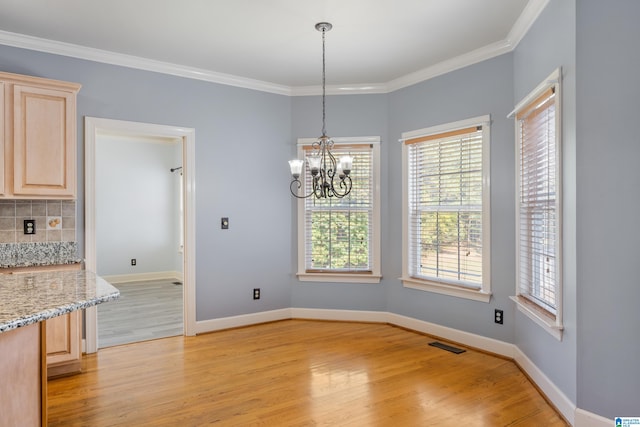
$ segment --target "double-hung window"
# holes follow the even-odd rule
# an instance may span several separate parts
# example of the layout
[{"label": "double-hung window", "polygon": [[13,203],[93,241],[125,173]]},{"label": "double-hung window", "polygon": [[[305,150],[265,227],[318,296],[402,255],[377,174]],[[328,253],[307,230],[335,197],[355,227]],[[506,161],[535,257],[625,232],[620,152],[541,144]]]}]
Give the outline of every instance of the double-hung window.
[{"label": "double-hung window", "polygon": [[490,116],[482,116],[449,124],[403,133],[403,171],[404,175],[403,196],[403,286],[487,302],[490,298],[490,207],[489,176]]},{"label": "double-hung window", "polygon": [[[352,188],[349,194],[343,198],[331,197],[317,199],[313,196],[298,201],[298,279],[305,281],[378,283],[381,277],[380,270],[380,258],[379,145],[380,139],[376,137],[364,137],[360,138],[332,138],[334,142],[332,153],[337,157],[347,154],[353,157],[353,163],[350,175],[352,182]],[[298,141],[299,155],[305,157],[312,151],[311,143],[315,140],[305,138]],[[311,193],[311,180],[307,171],[303,175],[304,194]]]},{"label": "double-hung window", "polygon": [[514,110],[516,126],[516,195],[517,199],[516,214],[517,281],[515,301],[519,309],[557,338],[561,340],[562,322],[562,281],[561,178],[560,69],[556,71],[522,101]]}]

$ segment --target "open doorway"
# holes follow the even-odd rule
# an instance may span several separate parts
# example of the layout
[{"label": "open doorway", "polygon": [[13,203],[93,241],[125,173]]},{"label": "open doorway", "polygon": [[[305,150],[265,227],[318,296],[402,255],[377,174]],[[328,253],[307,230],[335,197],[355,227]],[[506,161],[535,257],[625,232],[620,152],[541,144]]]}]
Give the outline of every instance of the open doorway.
[{"label": "open doorway", "polygon": [[[85,243],[86,268],[112,279],[115,284],[120,283],[122,293],[132,286],[135,291],[142,290],[138,285],[157,288],[170,285],[165,297],[174,300],[176,292],[182,296],[183,334],[195,335],[195,256],[194,133],[193,129],[86,117],[85,122]],[[86,309],[85,330],[87,353],[95,352],[97,348],[115,344],[98,343],[98,317],[96,308]],[[154,192],[167,209],[154,205],[150,211],[143,200]],[[125,241],[105,242],[111,234],[123,234]],[[147,315],[128,320],[129,324],[145,322]],[[172,247],[171,254],[157,252],[164,246]],[[148,233],[145,239],[139,237],[145,227]],[[140,245],[142,240],[149,240],[147,247]],[[108,166],[109,157],[114,158],[113,165]],[[111,208],[116,208],[111,214],[103,215]],[[160,215],[161,210],[174,211]],[[131,254],[140,252],[140,257]],[[130,199],[137,194],[137,200]],[[160,230],[164,223],[165,230]]]},{"label": "open doorway", "polygon": [[98,306],[98,348],[178,335],[183,335],[182,294],[183,269],[182,168],[182,139],[113,133],[99,134],[96,143],[95,176],[96,226],[96,273],[119,288],[121,294],[119,299],[108,305]]}]

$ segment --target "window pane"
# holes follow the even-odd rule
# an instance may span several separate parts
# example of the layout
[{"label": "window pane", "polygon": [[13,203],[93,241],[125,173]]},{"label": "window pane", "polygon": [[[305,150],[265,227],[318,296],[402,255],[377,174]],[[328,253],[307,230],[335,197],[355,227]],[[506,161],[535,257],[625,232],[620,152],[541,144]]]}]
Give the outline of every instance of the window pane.
[{"label": "window pane", "polygon": [[[371,271],[372,266],[371,241],[373,218],[373,169],[372,146],[364,145],[357,148],[351,147],[347,149],[337,147],[332,151],[336,157],[346,154],[353,156],[353,164],[351,173],[352,189],[348,195],[342,198],[334,198],[317,199],[313,196],[305,200],[306,234],[306,271]],[[307,181],[307,188],[310,192],[310,185]]]},{"label": "window pane", "polygon": [[544,99],[536,99],[537,105],[528,107],[527,114],[519,118],[519,159],[518,182],[519,198],[518,221],[519,233],[518,237],[519,253],[519,292],[552,314],[556,313],[558,300],[557,295],[560,280],[557,265],[558,256],[557,251],[560,236],[557,218],[558,203],[556,190],[558,185],[557,170],[555,98],[554,92],[550,90]]},{"label": "window pane", "polygon": [[478,129],[466,134],[429,139],[408,145],[409,165],[410,259],[409,272],[414,277],[426,279],[438,279],[451,283],[480,288],[482,283],[482,209],[483,187],[482,150],[482,130]]}]

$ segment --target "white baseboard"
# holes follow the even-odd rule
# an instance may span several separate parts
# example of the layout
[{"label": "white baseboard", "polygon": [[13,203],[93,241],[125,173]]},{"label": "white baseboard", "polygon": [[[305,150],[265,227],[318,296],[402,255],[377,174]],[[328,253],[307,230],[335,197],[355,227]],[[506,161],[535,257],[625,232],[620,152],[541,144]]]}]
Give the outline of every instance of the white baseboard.
[{"label": "white baseboard", "polygon": [[389,323],[406,328],[448,340],[467,346],[513,359],[515,346],[512,344],[470,333],[447,327],[424,321],[412,318],[391,313],[387,313]]},{"label": "white baseboard", "polygon": [[587,411],[582,409],[577,408],[575,416],[575,427],[610,427],[615,425],[614,419],[609,419]]},{"label": "white baseboard", "polygon": [[298,319],[330,320],[335,321],[351,321],[368,322],[387,323],[386,317],[387,313],[383,312],[368,311],[348,310],[315,309],[304,308],[291,308],[291,317]]},{"label": "white baseboard", "polygon": [[388,312],[295,308],[291,308],[196,322],[196,334],[274,321],[294,318],[302,319],[373,322],[386,323],[434,336],[446,340],[513,359],[545,395],[555,407],[570,424],[577,427],[607,427],[612,425],[613,421],[600,416],[578,408],[518,347],[512,344],[424,321]]},{"label": "white baseboard", "polygon": [[576,406],[539,368],[516,346],[514,346],[515,352],[513,359],[527,374],[529,377],[552,403],[556,408],[571,425],[576,425],[575,418]]},{"label": "white baseboard", "polygon": [[291,319],[291,309],[284,309],[240,315],[203,321],[196,321],[195,330],[196,334],[199,334],[227,329],[281,320]]},{"label": "white baseboard", "polygon": [[110,283],[121,283],[142,281],[163,280],[178,280],[182,281],[182,273],[177,271],[165,271],[161,272],[155,272],[131,274],[115,275],[110,275],[100,276]]}]

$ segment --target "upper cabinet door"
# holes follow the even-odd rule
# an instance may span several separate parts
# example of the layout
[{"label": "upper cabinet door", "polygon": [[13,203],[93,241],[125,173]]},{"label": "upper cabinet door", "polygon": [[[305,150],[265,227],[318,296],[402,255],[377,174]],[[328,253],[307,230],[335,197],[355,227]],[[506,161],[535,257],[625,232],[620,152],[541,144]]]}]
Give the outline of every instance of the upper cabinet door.
[{"label": "upper cabinet door", "polygon": [[75,93],[67,91],[15,84],[13,88],[13,163],[14,173],[13,194],[17,196],[49,196],[59,198],[76,198],[76,128]]}]

